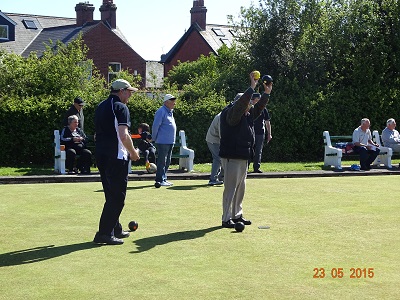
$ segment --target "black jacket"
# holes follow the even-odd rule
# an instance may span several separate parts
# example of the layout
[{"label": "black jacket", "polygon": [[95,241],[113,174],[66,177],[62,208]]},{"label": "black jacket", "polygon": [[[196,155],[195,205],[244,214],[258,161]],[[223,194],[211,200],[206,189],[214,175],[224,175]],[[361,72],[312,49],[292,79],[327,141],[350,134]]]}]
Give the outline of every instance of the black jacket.
[{"label": "black jacket", "polygon": [[227,158],[248,160],[253,158],[254,154],[254,144],[255,140],[254,129],[254,121],[261,113],[265,107],[269,97],[269,95],[264,93],[261,98],[260,101],[245,114],[245,113],[248,108],[254,90],[250,87],[246,91],[238,100],[225,107],[221,113],[220,122],[221,139],[219,156],[223,158]]}]

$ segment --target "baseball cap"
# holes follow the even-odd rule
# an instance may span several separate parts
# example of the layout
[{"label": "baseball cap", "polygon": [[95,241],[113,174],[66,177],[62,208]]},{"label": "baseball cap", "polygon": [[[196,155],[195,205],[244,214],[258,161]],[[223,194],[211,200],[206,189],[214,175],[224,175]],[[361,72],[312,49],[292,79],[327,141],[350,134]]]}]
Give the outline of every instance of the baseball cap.
[{"label": "baseball cap", "polygon": [[85,103],[80,97],[76,97],[74,100],[74,104],[75,103],[82,106],[86,104]]},{"label": "baseball cap", "polygon": [[176,98],[176,97],[170,94],[166,94],[164,97],[163,102],[167,101],[168,100],[175,100]]},{"label": "baseball cap", "polygon": [[135,92],[139,90],[138,89],[131,86],[129,82],[123,79],[118,79],[114,81],[111,86],[113,91],[114,89],[115,91],[123,89],[127,89]]}]

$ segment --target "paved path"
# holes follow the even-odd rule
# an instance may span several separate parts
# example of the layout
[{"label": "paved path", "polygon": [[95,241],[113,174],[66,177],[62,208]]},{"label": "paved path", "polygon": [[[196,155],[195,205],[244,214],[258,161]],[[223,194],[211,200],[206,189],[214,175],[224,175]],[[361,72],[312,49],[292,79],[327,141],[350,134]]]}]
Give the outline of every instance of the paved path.
[{"label": "paved path", "polygon": [[[346,167],[342,170],[328,170],[306,171],[271,172],[257,173],[248,173],[248,178],[290,178],[313,177],[324,177],[347,176],[359,176],[394,175],[400,175],[400,168],[394,166],[392,169],[378,168],[374,168],[369,171],[351,171],[349,167]],[[0,177],[0,184],[11,184],[34,183],[63,183],[86,182],[100,182],[100,177],[99,173],[94,173],[89,175],[46,175],[24,176],[8,176]],[[209,181],[209,173],[183,172],[179,170],[172,170],[168,172],[168,178],[170,181],[179,180],[200,180]],[[155,174],[149,174],[144,171],[136,171],[129,175],[129,181],[154,181],[155,177]]]}]

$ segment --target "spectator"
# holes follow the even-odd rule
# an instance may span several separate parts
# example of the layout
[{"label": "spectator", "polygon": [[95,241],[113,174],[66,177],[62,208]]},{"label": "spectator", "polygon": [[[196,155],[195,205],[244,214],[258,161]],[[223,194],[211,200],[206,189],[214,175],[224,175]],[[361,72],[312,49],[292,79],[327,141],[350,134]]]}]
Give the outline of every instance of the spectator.
[{"label": "spectator", "polygon": [[352,140],[354,147],[354,152],[360,155],[360,169],[367,171],[371,169],[371,165],[372,163],[380,153],[379,145],[373,142],[371,133],[370,129],[370,120],[364,117],[361,121],[361,125],[353,131]]},{"label": "spectator", "polygon": [[[253,160],[253,173],[262,173],[262,170],[260,170],[263,149],[266,131],[267,133],[267,143],[269,143],[272,138],[270,119],[269,113],[266,107],[264,109],[259,117],[255,119],[254,124],[255,139],[254,154],[254,159],[249,161],[249,167]],[[254,105],[260,100],[261,96],[259,93],[254,93],[252,97],[252,104]]]},{"label": "spectator", "polygon": [[141,137],[138,141],[137,145],[140,152],[144,155],[146,164],[146,168],[148,168],[150,163],[155,163],[156,161],[155,155],[156,151],[156,149],[152,143],[151,144],[152,137],[150,133],[150,126],[146,123],[141,123],[138,127],[138,133]]},{"label": "spectator", "polygon": [[394,128],[396,128],[396,124],[395,119],[391,118],[387,120],[386,124],[387,124],[386,128],[382,131],[382,141],[384,146],[392,148],[393,152],[400,152],[400,137],[399,132]]},{"label": "spectator", "polygon": [[220,124],[221,140],[219,153],[224,171],[224,183],[223,202],[222,227],[229,228],[233,228],[237,222],[242,222],[246,225],[250,225],[252,221],[244,219],[242,206],[245,190],[248,165],[248,161],[253,158],[254,144],[254,121],[261,113],[265,107],[272,89],[272,82],[268,83],[264,82],[264,92],[259,102],[253,107],[250,102],[257,82],[254,78],[254,71],[250,75],[251,86],[242,94],[238,94],[235,98],[234,102],[225,107],[221,113],[220,120]]},{"label": "spectator", "polygon": [[95,114],[96,144],[96,161],[99,170],[105,197],[105,202],[100,219],[99,226],[99,230],[96,234],[93,241],[98,244],[120,245],[124,243],[123,238],[129,237],[129,232],[123,230],[119,218],[125,203],[128,178],[128,160],[130,159],[135,161],[139,160],[139,152],[134,148],[129,130],[131,125],[130,114],[127,105],[128,101],[131,95],[138,90],[132,87],[126,80],[118,79],[112,83],[109,97],[100,103],[96,109]]},{"label": "spectator", "polygon": [[163,105],[156,111],[152,127],[153,139],[155,141],[158,154],[157,163],[157,169],[155,181],[155,187],[158,188],[162,186],[172,186],[173,184],[167,180],[167,172],[170,164],[173,147],[176,137],[176,125],[173,113],[173,109],[177,98],[170,94],[165,94],[163,101]]},{"label": "spectator", "polygon": [[214,118],[207,132],[206,139],[207,145],[212,155],[212,167],[211,171],[210,178],[208,185],[219,185],[223,184],[223,180],[224,174],[223,170],[221,167],[221,159],[219,155],[220,145],[220,112]]},{"label": "spectator", "polygon": [[[82,174],[90,174],[91,158],[92,152],[86,148],[87,138],[85,134],[78,126],[78,118],[75,114],[68,117],[68,126],[64,127],[61,133],[61,144],[65,145],[66,155],[66,166],[68,170],[68,174],[76,174],[78,169]],[[78,154],[79,156],[76,170],[74,167],[75,159]]]},{"label": "spectator", "polygon": [[79,124],[78,122],[78,126],[83,132],[84,130],[84,118],[83,107],[85,104],[83,100],[79,97],[74,98],[74,102],[65,114],[63,122],[63,127],[68,126],[68,120],[69,116],[74,115],[76,115],[78,118]]}]

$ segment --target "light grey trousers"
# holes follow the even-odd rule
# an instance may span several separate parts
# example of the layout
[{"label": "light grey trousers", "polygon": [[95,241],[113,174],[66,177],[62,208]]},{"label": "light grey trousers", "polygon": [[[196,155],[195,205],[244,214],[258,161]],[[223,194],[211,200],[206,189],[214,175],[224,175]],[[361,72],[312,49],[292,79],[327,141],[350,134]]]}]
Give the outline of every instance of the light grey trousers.
[{"label": "light grey trousers", "polygon": [[222,221],[225,222],[230,221],[228,220],[238,218],[243,214],[242,204],[245,192],[247,172],[247,167],[248,161],[241,159],[233,159],[221,158],[222,167],[224,170],[224,188],[222,205],[223,207]]}]

